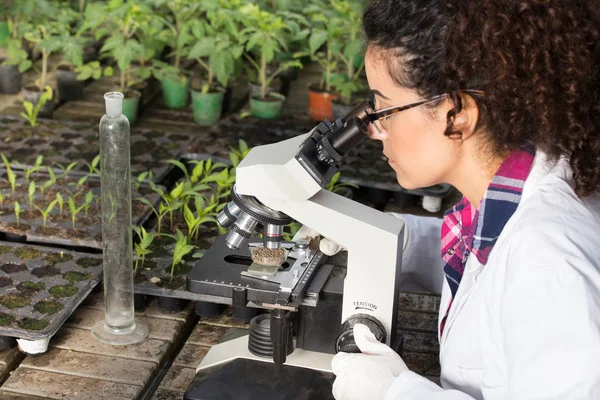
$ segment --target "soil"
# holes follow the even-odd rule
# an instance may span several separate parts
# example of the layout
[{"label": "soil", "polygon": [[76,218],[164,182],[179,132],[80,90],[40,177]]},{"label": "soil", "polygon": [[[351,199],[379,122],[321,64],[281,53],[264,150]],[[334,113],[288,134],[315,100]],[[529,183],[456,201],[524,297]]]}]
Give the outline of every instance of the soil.
[{"label": "soil", "polygon": [[71,220],[70,216],[67,212],[66,204],[63,209],[63,214],[52,215],[48,217],[48,220],[55,223],[63,222],[68,220],[69,221]]},{"label": "soil", "polygon": [[45,144],[46,142],[45,140],[41,139],[31,139],[25,142],[25,144],[32,147],[36,147],[42,144]]},{"label": "soil", "polygon": [[72,283],[74,283],[89,280],[92,275],[89,273],[82,273],[74,271],[69,271],[63,275],[63,278],[68,281]]},{"label": "soil", "polygon": [[53,227],[46,227],[40,226],[35,229],[35,233],[37,233],[46,236],[59,236],[61,229]]},{"label": "soil", "polygon": [[0,288],[9,286],[13,284],[13,282],[11,278],[6,276],[1,276],[0,279]]},{"label": "soil", "polygon": [[150,256],[153,258],[160,257],[172,257],[171,252],[167,251],[165,247],[174,243],[173,239],[163,236],[159,236],[154,239],[149,248],[152,252]]},{"label": "soil", "polygon": [[14,255],[24,261],[39,257],[43,254],[38,250],[33,248],[27,247],[22,247],[15,249],[13,252]]},{"label": "soil", "polygon": [[71,142],[67,141],[62,141],[58,142],[53,142],[49,145],[52,147],[60,150],[64,150],[70,148],[72,144]]},{"label": "soil", "polygon": [[157,285],[158,286],[162,288],[167,289],[175,290],[180,288],[184,286],[185,284],[185,278],[181,276],[177,276],[172,279],[166,278],[161,280]]},{"label": "soil", "polygon": [[84,216],[80,217],[77,218],[76,222],[84,226],[88,226],[97,225],[101,224],[99,216],[93,215],[94,213],[91,208],[88,212],[88,217]]},{"label": "soil", "polygon": [[36,268],[31,271],[32,275],[33,275],[39,278],[58,275],[60,272],[60,270],[50,265],[46,265],[46,266]]},{"label": "soil", "polygon": [[43,314],[53,314],[60,311],[64,308],[63,304],[59,302],[54,300],[49,300],[51,301],[41,301],[35,304],[34,309],[39,312]]},{"label": "soil", "polygon": [[19,223],[18,227],[16,223],[12,223],[8,225],[7,230],[8,231],[13,233],[22,234],[31,229],[31,226],[27,224],[23,223]]},{"label": "soil", "polygon": [[163,132],[157,131],[149,131],[144,133],[144,136],[151,139],[151,138],[155,138],[162,137],[165,135]]},{"label": "soil", "polygon": [[44,319],[26,318],[19,322],[19,326],[24,329],[31,330],[41,330],[45,328],[49,325],[48,321]]},{"label": "soil", "polygon": [[20,294],[10,294],[3,296],[0,300],[0,304],[9,309],[20,308],[28,306],[30,302],[30,298],[24,296]]},{"label": "soil", "polygon": [[28,269],[26,265],[24,264],[10,263],[6,263],[1,266],[0,265],[0,270],[1,270],[9,274],[16,273],[27,270]]},{"label": "soil", "polygon": [[20,292],[20,294],[24,297],[32,297],[36,294],[41,290],[45,289],[45,285],[44,284],[40,282],[25,281],[18,284],[17,288]]},{"label": "soil", "polygon": [[[179,263],[179,264],[175,266],[173,273],[174,276],[180,276],[178,275],[188,274],[192,269],[193,265],[192,263],[188,263],[182,264],[184,263]],[[165,268],[165,272],[169,274],[170,276],[171,272],[171,267],[170,265]]]},{"label": "soil", "polygon": [[67,252],[62,252],[60,253],[49,253],[43,258],[48,262],[52,265],[52,266],[60,262],[64,262],[73,261],[73,255]]},{"label": "soil", "polygon": [[0,314],[0,326],[7,326],[11,324],[14,320],[15,319],[12,315],[1,313]]},{"label": "soil", "polygon": [[85,258],[81,258],[76,261],[76,264],[84,268],[93,267],[102,264],[103,260],[101,258],[83,257]]},{"label": "soil", "polygon": [[134,277],[134,283],[137,284],[143,283],[148,281],[148,278],[143,274],[138,271]]},{"label": "soil", "polygon": [[86,238],[90,236],[90,233],[84,230],[76,229],[71,229],[65,232],[67,233],[64,235],[68,238],[73,239],[81,239]]},{"label": "soil", "polygon": [[76,294],[79,290],[78,288],[72,285],[59,285],[52,287],[49,291],[54,297],[61,298],[70,297]]},{"label": "soil", "polygon": [[[138,201],[132,201],[132,215],[136,217],[140,216],[140,215],[144,214],[148,207],[142,203]],[[100,223],[99,220],[98,223]]]},{"label": "soil", "polygon": [[38,217],[38,212],[37,212],[30,210],[26,210],[21,213],[21,218],[28,221],[37,219]]}]

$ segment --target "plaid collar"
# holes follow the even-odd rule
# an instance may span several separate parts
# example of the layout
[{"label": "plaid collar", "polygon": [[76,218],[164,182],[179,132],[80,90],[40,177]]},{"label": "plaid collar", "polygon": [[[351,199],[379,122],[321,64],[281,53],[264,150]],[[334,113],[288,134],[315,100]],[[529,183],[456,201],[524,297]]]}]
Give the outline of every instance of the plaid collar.
[{"label": "plaid collar", "polygon": [[481,264],[485,265],[492,249],[507,222],[516,210],[521,198],[523,187],[531,169],[534,158],[533,149],[523,149],[511,153],[504,161],[493,178],[478,208],[473,207],[469,201],[464,197],[457,205],[445,213],[441,229],[442,247],[442,259],[446,276],[453,298],[457,292],[468,256],[472,253]]}]

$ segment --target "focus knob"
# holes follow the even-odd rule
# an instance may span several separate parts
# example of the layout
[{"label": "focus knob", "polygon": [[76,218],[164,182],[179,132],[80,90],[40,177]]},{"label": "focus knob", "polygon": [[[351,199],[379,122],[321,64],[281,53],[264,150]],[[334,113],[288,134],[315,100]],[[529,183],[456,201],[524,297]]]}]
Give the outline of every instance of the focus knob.
[{"label": "focus knob", "polygon": [[356,324],[362,324],[367,326],[374,335],[377,340],[383,343],[386,339],[385,329],[381,323],[375,318],[367,314],[355,314],[346,320],[342,325],[340,329],[340,332],[336,341],[336,352],[359,353],[361,352],[355,342],[354,338],[353,329]]}]

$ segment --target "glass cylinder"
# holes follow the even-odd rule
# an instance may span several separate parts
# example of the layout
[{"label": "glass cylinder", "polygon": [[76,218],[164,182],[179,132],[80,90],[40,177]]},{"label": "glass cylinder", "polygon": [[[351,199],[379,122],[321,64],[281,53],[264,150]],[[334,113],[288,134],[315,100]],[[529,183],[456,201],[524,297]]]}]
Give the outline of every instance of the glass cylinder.
[{"label": "glass cylinder", "polygon": [[130,161],[130,127],[128,119],[122,114],[123,93],[111,92],[105,95],[106,114],[102,117],[99,127],[100,156],[102,241],[104,278],[105,320],[98,323],[92,330],[93,337],[104,343],[119,345],[133,344],[144,340],[149,334],[147,325],[135,320],[134,309],[134,291],[133,287],[131,194]]}]

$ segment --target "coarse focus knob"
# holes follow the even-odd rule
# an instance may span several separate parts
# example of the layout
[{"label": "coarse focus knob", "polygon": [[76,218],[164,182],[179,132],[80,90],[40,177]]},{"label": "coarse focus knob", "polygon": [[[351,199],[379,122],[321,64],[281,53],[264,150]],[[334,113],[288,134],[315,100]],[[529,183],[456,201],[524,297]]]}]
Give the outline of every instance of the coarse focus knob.
[{"label": "coarse focus knob", "polygon": [[359,353],[361,352],[355,342],[354,338],[353,329],[355,325],[360,324],[366,325],[374,335],[377,340],[383,343],[386,339],[385,329],[381,323],[375,318],[367,314],[354,314],[341,325],[340,332],[336,341],[336,352]]}]

